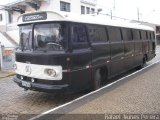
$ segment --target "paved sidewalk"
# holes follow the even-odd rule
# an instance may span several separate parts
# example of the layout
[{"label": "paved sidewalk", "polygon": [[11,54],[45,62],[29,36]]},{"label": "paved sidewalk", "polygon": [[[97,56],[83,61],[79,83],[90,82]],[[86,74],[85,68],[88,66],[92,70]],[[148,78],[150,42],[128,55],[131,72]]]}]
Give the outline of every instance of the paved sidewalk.
[{"label": "paved sidewalk", "polygon": [[14,70],[0,70],[0,79],[8,77],[15,75],[15,74]]},{"label": "paved sidewalk", "polygon": [[[91,120],[99,120],[95,115],[99,114],[99,115],[103,120],[105,114],[160,114],[160,63],[158,63],[142,71],[135,75],[129,77],[111,86],[91,95],[66,106],[59,109],[55,110],[52,112],[37,119],[49,118],[53,118],[52,114],[65,114],[63,115],[58,116],[58,120],[71,120],[77,118],[78,120],[89,119],[88,117],[95,117]],[[70,116],[68,115],[71,114]]]},{"label": "paved sidewalk", "polygon": [[111,86],[110,89],[97,93],[97,98],[95,95],[95,99],[90,100],[85,104],[81,106],[80,106],[71,112],[73,114],[97,114],[109,113],[116,114],[122,114],[126,113],[135,114],[160,114],[160,64],[155,65],[152,69],[146,70],[142,73],[132,78],[122,81],[121,81],[115,85]]}]

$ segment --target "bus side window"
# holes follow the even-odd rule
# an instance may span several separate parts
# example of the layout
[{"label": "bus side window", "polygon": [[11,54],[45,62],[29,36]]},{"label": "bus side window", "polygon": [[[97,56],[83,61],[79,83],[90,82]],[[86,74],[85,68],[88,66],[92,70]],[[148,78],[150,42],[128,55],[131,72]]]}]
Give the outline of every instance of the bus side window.
[{"label": "bus side window", "polygon": [[120,42],[121,40],[121,35],[120,28],[116,27],[107,27],[108,33],[109,34],[109,38],[110,42]]},{"label": "bus side window", "polygon": [[80,49],[83,48],[81,49],[86,48],[89,46],[88,43],[86,29],[85,25],[78,24],[74,24],[72,27],[71,32],[71,37],[73,45],[73,49]]},{"label": "bus side window", "polygon": [[141,38],[142,40],[146,40],[147,39],[146,32],[145,31],[141,31]]},{"label": "bus side window", "polygon": [[142,34],[140,30],[139,32],[140,40],[142,40]]},{"label": "bus side window", "polygon": [[140,40],[140,34],[138,30],[134,29],[132,31],[133,36],[133,40]]},{"label": "bus side window", "polygon": [[149,36],[148,31],[145,31],[146,35],[146,39],[149,40]]},{"label": "bus side window", "polygon": [[121,28],[123,36],[123,40],[126,41],[132,41],[132,36],[131,29],[125,28]]},{"label": "bus side window", "polygon": [[149,34],[149,39],[152,40],[152,35],[150,31]]},{"label": "bus side window", "polygon": [[154,32],[151,32],[152,36],[152,40],[155,40],[155,36]]},{"label": "bus side window", "polygon": [[88,32],[90,41],[92,43],[100,43],[107,42],[107,36],[106,32],[105,27],[101,26],[91,25],[87,25]]},{"label": "bus side window", "polygon": [[150,33],[150,31],[147,31],[148,36],[148,40],[151,40]]},{"label": "bus side window", "polygon": [[152,40],[151,38],[152,42],[152,50],[156,51],[155,50],[155,33],[153,32],[151,32],[151,34]]}]

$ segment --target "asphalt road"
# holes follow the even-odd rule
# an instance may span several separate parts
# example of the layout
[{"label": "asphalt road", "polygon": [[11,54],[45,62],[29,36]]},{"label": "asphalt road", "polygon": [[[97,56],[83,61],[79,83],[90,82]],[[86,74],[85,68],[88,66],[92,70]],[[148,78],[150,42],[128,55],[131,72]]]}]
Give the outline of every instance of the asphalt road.
[{"label": "asphalt road", "polygon": [[[160,111],[160,104],[157,99],[160,99],[160,81],[156,78],[160,77],[159,74],[160,65],[156,66],[148,72],[148,71],[141,75],[134,78],[134,80],[130,80],[116,88],[112,88],[107,94],[98,95],[94,100],[91,100],[91,102],[86,104],[88,109],[83,105],[79,107],[74,109],[71,113],[104,113],[104,111],[108,113],[115,113],[112,111],[115,111],[121,113],[129,111],[131,113],[135,111],[139,113],[144,111],[145,113],[149,112],[154,113],[155,111],[153,110]],[[79,93],[72,95],[63,95],[47,93],[38,92],[30,91],[23,91],[23,89],[19,87],[13,82],[11,77],[8,78],[0,79],[0,114],[39,114],[53,108],[58,106],[75,99],[76,98],[84,94],[85,93]],[[157,56],[151,61],[146,64],[148,65],[160,59],[160,47],[157,47]],[[97,106],[102,106],[100,107],[91,107],[95,105],[93,104],[97,104]],[[118,76],[115,80],[120,78],[119,77]],[[105,102],[105,104],[103,100],[107,101]],[[125,75],[125,74],[121,76],[120,77],[121,77]],[[131,72],[127,73],[128,74]],[[154,106],[155,108],[152,107]]]}]

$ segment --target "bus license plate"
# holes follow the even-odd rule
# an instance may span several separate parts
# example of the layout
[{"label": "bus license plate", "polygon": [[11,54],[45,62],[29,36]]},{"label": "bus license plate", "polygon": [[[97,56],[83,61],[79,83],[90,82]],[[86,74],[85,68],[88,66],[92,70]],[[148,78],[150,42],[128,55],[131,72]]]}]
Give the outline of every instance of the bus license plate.
[{"label": "bus license plate", "polygon": [[22,81],[22,86],[30,88],[31,86],[32,85],[28,82]]}]

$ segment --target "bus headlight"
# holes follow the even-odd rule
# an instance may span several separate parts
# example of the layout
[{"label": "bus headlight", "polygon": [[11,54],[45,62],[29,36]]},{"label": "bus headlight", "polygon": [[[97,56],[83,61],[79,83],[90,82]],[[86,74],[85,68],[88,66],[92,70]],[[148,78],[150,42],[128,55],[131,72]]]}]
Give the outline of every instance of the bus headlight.
[{"label": "bus headlight", "polygon": [[56,77],[58,74],[58,72],[56,70],[52,69],[45,69],[44,72],[45,74],[52,77]]}]

